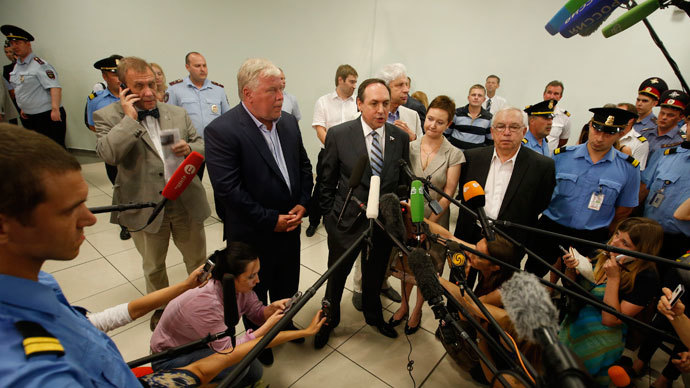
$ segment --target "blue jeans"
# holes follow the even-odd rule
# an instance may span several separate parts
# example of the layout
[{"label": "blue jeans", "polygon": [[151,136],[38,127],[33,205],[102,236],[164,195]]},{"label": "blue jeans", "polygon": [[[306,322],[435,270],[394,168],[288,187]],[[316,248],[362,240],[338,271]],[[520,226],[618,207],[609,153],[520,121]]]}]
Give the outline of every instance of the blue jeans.
[{"label": "blue jeans", "polygon": [[[172,359],[165,359],[152,362],[152,367],[154,371],[160,371],[170,369],[183,367],[215,353],[213,349],[209,348],[204,348],[186,354],[180,355]],[[241,378],[237,384],[232,387],[244,387],[253,384],[261,379],[263,372],[263,368],[259,361],[254,359],[243,373]],[[236,366],[231,366],[221,371],[217,376],[213,378],[212,382],[219,382],[233,371]]]}]

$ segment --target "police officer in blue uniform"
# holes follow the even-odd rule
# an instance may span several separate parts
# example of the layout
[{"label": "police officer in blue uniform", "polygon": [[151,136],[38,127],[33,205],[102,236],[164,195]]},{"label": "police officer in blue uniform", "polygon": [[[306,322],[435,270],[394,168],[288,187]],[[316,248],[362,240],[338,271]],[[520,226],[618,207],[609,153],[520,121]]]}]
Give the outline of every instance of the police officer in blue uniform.
[{"label": "police officer in blue uniform", "polygon": [[548,140],[545,138],[549,135],[552,125],[555,107],[559,101],[553,99],[540,102],[536,104],[527,106],[524,110],[528,116],[528,129],[522,141],[524,146],[536,152],[548,157],[552,156],[548,146]]},{"label": "police officer in blue uniform", "polygon": [[[539,221],[538,228],[597,242],[605,242],[618,221],[627,217],[638,203],[640,180],[639,162],[632,157],[617,150],[612,146],[621,136],[621,131],[634,116],[631,112],[617,108],[593,108],[589,110],[594,114],[589,124],[589,137],[586,143],[575,146],[567,146],[556,149],[553,156],[555,163],[557,184],[551,199],[551,203]],[[555,262],[562,254],[558,248],[559,244],[566,246],[572,245],[582,254],[593,258],[594,248],[584,244],[573,244],[566,240],[548,238],[535,252],[548,261]],[[529,258],[525,269],[541,277],[549,270],[535,259]]]},{"label": "police officer in blue uniform", "polygon": [[22,123],[25,128],[34,130],[49,137],[65,148],[66,120],[66,114],[64,109],[61,105],[61,87],[58,81],[56,70],[49,64],[32,53],[31,42],[35,39],[30,33],[18,27],[11,25],[2,25],[0,30],[10,42],[12,49],[17,57],[17,61],[13,70],[10,74],[10,82],[14,89],[16,101],[21,111],[21,117]]},{"label": "police officer in blue uniform", "polygon": [[638,95],[635,106],[636,106],[639,116],[633,127],[638,132],[652,128],[656,128],[657,124],[657,117],[652,111],[653,108],[659,104],[662,94],[668,90],[668,87],[665,81],[659,77],[650,77],[642,82],[638,88]]}]

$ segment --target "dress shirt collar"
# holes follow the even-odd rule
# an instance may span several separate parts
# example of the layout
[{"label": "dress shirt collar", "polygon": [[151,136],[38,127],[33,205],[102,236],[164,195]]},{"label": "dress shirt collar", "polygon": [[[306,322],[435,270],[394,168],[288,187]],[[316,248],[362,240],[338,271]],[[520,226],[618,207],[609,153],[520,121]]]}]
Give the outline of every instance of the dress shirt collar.
[{"label": "dress shirt collar", "polygon": [[639,133],[634,129],[631,129],[628,133],[621,137],[620,141],[623,141],[624,139],[635,138],[639,137]]},{"label": "dress shirt collar", "polygon": [[498,156],[495,148],[493,149],[492,164],[494,161],[498,161],[499,164],[504,164],[509,162],[512,161],[514,166],[518,153],[520,152],[520,148],[519,147],[516,153],[510,158],[504,162],[501,162],[501,160],[499,156]]},{"label": "dress shirt collar", "polygon": [[[574,153],[576,158],[580,157],[584,157],[586,161],[592,164],[596,164],[592,160],[586,143],[585,143],[575,149]],[[615,150],[613,145],[610,150],[606,153],[602,159],[597,162],[598,163],[609,161],[613,162],[615,155]]]},{"label": "dress shirt collar", "polygon": [[395,121],[400,119],[400,115],[399,111],[400,107],[398,107],[395,112],[389,112],[387,120],[388,123],[394,123]]},{"label": "dress shirt collar", "polygon": [[[537,144],[535,145],[540,146],[538,140],[532,133],[529,129],[526,132],[525,137],[528,141],[530,143]],[[543,137],[541,146],[543,146],[545,142],[546,143],[548,144],[548,142],[546,138],[544,138]]]},{"label": "dress shirt collar", "polygon": [[54,315],[58,314],[56,294],[51,283],[55,281],[44,283],[41,281],[52,279],[50,275],[45,274],[41,272],[39,275],[39,281],[35,281],[8,275],[0,274],[0,282],[3,286],[0,289],[0,303],[33,310]]},{"label": "dress shirt collar", "polygon": [[191,87],[195,88],[199,90],[202,90],[210,87],[210,81],[208,78],[204,80],[204,82],[201,88],[197,88],[197,86],[193,84],[189,76],[188,76],[184,78],[184,80],[185,84],[189,87]]},{"label": "dress shirt collar", "polygon": [[[244,103],[243,101],[241,104],[245,110],[249,115],[259,129],[268,130],[268,128],[255,117],[249,110]],[[275,129],[278,121],[280,120],[280,116],[279,118],[273,121],[272,129]]]},{"label": "dress shirt collar", "polygon": [[32,52],[30,52],[25,58],[23,61],[19,58],[17,58],[17,63],[23,65],[30,63],[30,62],[35,56],[36,55]]},{"label": "dress shirt collar", "polygon": [[340,97],[337,93],[337,91],[335,91],[330,94],[330,99],[334,100],[345,101],[355,101],[355,95],[354,93],[349,97],[345,99],[340,98]]},{"label": "dress shirt collar", "polygon": [[375,130],[370,127],[364,120],[360,115],[360,118],[365,138],[369,137],[371,133],[372,132],[376,132],[379,136],[379,142],[382,143],[384,142],[384,132],[385,124],[379,128]]}]

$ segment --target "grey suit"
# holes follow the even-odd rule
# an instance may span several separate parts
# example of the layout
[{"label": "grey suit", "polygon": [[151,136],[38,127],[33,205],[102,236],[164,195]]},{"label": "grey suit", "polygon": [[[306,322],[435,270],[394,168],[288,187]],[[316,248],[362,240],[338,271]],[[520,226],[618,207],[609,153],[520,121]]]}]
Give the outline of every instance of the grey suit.
[{"label": "grey suit", "polygon": [[[113,204],[156,201],[163,199],[160,194],[165,185],[163,162],[157,152],[145,127],[125,114],[120,103],[116,103],[94,112],[94,121],[98,139],[96,149],[98,155],[107,163],[118,167],[118,173],[113,190]],[[204,189],[199,179],[194,179],[177,200],[168,202],[159,216],[141,232],[132,233],[134,243],[143,258],[148,292],[168,286],[168,282],[165,270],[165,260],[171,232],[175,243],[182,253],[189,273],[204,262],[206,253],[203,222],[211,213]],[[185,109],[158,102],[157,106],[160,112],[159,122],[161,130],[178,128],[181,139],[187,141],[193,151],[204,153],[204,142],[197,134]],[[137,229],[144,225],[151,213],[151,209],[141,209],[111,214],[111,222],[124,225],[131,229]]]}]

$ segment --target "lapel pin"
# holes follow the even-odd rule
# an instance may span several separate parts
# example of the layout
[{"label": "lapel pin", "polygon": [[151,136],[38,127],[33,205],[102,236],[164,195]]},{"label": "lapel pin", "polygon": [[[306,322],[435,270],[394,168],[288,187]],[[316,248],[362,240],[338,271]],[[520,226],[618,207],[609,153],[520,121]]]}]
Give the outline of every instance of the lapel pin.
[{"label": "lapel pin", "polygon": [[389,140],[392,141],[394,141],[394,137],[393,136],[389,136]]}]

